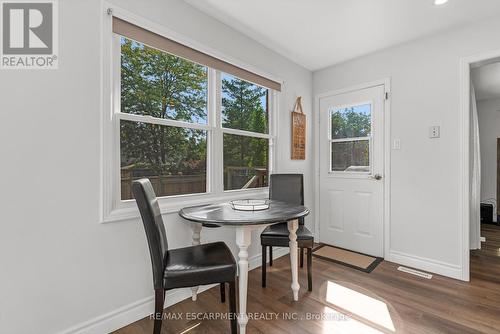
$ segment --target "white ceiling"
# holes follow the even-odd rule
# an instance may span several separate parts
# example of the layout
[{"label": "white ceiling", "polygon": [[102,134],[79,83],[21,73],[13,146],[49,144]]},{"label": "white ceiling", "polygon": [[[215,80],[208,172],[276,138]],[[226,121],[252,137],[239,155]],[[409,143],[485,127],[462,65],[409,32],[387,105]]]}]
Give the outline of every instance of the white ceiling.
[{"label": "white ceiling", "polygon": [[311,70],[316,70],[404,42],[494,15],[500,14],[500,0],[451,0],[443,6],[435,6],[432,0],[184,0],[193,6],[299,64]]},{"label": "white ceiling", "polygon": [[471,75],[475,90],[476,94],[476,98],[478,101],[487,99],[500,98],[500,62],[493,63],[476,68],[472,69]]}]

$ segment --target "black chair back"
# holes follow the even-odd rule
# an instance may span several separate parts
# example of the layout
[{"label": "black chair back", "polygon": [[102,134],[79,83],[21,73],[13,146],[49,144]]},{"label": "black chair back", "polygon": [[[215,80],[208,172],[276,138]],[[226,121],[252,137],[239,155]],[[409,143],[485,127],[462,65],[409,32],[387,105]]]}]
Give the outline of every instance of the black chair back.
[{"label": "black chair back", "polygon": [[166,232],[157,199],[151,183],[148,179],[141,179],[133,182],[133,193],[137,203],[142,219],[149,247],[152,265],[153,279],[154,289],[163,289],[163,280],[165,264],[168,248]]},{"label": "black chair back", "polygon": [[[269,199],[274,200],[295,204],[304,205],[304,195],[303,174],[270,174]],[[301,225],[304,224],[304,219],[302,218],[298,220]]]}]

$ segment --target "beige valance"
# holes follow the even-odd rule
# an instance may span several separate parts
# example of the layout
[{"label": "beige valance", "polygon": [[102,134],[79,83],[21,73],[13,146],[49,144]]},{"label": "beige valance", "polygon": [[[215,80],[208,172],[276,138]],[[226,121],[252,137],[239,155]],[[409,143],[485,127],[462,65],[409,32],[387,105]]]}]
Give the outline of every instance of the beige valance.
[{"label": "beige valance", "polygon": [[277,91],[281,91],[281,83],[266,78],[239,67],[231,64],[182,44],[145,29],[113,16],[113,32],[133,40],[149,46],[192,61],[223,72],[230,74],[239,78]]}]

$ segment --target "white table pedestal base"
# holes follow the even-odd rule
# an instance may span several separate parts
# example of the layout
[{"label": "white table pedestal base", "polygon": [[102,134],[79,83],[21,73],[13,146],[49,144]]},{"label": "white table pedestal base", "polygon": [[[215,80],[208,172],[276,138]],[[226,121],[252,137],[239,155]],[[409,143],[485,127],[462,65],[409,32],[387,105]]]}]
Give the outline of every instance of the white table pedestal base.
[{"label": "white table pedestal base", "polygon": [[[200,245],[201,241],[201,234],[202,224],[195,223],[191,223],[192,235],[192,244],[193,246]],[[197,294],[199,287],[197,286],[191,288],[192,292],[192,300],[195,301],[197,300]]]},{"label": "white table pedestal base", "polygon": [[248,248],[251,243],[251,236],[252,226],[242,226],[236,228],[236,243],[239,248],[238,258],[239,288],[239,314],[238,318],[239,328],[239,334],[245,334],[248,320],[246,309],[247,305],[248,272]]},{"label": "white table pedestal base", "polygon": [[[238,258],[239,308],[238,314],[239,334],[245,334],[248,321],[247,310],[248,273],[249,266],[248,257],[248,249],[251,243],[252,230],[262,226],[243,225],[236,227],[236,243],[239,249]],[[296,232],[298,228],[298,220],[288,221],[290,256],[292,283],[291,285],[294,301],[298,301],[298,294],[300,287],[298,280],[298,254],[297,237]],[[192,233],[192,245],[200,245],[200,234],[202,225],[198,223],[191,223]],[[194,302],[197,298],[198,287],[192,287],[192,299]]]},{"label": "white table pedestal base", "polygon": [[298,294],[300,287],[298,280],[298,261],[297,256],[298,252],[297,239],[298,220],[292,220],[287,223],[289,232],[289,239],[290,257],[292,280],[291,289],[292,289],[294,301],[298,301]]}]

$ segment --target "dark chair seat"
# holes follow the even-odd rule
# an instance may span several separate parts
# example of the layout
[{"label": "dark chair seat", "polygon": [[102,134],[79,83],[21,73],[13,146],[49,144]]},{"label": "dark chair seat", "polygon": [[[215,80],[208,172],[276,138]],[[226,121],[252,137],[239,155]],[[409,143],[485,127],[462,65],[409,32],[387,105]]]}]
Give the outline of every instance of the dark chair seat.
[{"label": "dark chair seat", "polygon": [[154,321],[153,334],[160,334],[161,330],[165,303],[166,291],[174,288],[193,287],[216,283],[220,284],[221,301],[225,303],[225,294],[226,284],[229,284],[229,303],[231,334],[237,334],[236,281],[236,262],[229,249],[223,242],[218,242],[193,246],[177,249],[169,249],[166,231],[159,205],[151,182],[147,179],[141,179],[133,182],[133,192],[141,215],[150,253],[153,277],[153,285],[155,292],[155,311],[152,318]]},{"label": "dark chair seat", "polygon": [[[268,226],[261,234],[261,245],[266,246],[289,247],[289,233],[286,221],[285,223],[281,223]],[[299,225],[297,232],[297,242],[299,248],[312,248],[314,243],[314,237],[312,233],[303,225]]]},{"label": "dark chair seat", "polygon": [[229,281],[234,280],[236,273],[236,262],[231,252],[224,242],[217,242],[201,245],[169,250],[166,262],[166,267],[164,273],[164,284],[166,289],[197,286]]}]

